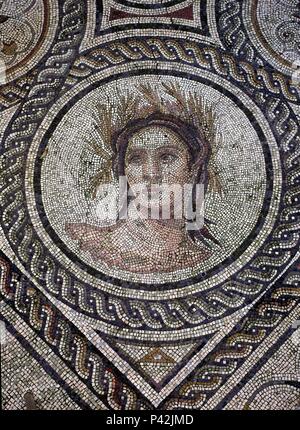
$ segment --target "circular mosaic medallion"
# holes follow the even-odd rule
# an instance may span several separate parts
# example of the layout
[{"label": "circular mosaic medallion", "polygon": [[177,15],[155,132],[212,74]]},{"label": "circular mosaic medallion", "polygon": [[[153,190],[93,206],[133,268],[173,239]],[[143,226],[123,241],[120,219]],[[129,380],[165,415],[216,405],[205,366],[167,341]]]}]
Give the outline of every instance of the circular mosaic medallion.
[{"label": "circular mosaic medallion", "polygon": [[[30,177],[29,183],[35,182],[35,188],[29,190],[39,207],[40,219],[36,226],[43,239],[85,278],[89,275],[89,282],[97,283],[99,279],[110,279],[113,284],[118,284],[120,280],[127,280],[129,289],[159,289],[162,294],[171,289],[173,295],[176,288],[185,296],[187,287],[189,292],[210,288],[226,279],[248,263],[270,233],[277,215],[277,204],[281,193],[279,159],[275,142],[262,115],[258,114],[256,120],[236,95],[238,90],[227,84],[226,92],[207,78],[196,77],[188,80],[182,74],[173,72],[159,80],[146,72],[143,76],[125,77],[120,75],[119,79],[97,79],[93,84],[85,83],[75,97],[64,97],[49,113],[47,120],[50,126],[47,134],[36,140],[29,161],[34,167],[34,179]],[[176,87],[184,99],[195,95],[213,115],[216,135],[209,143],[210,157],[202,168],[208,171],[208,186],[205,192],[204,231],[199,240],[192,241],[188,231],[175,234],[171,222],[162,226],[150,221],[139,226],[131,221],[107,223],[101,216],[106,205],[112,202],[100,196],[91,188],[97,175],[101,177],[110,149],[104,142],[106,128],[104,111],[99,111],[99,106],[110,109],[110,100],[119,100],[120,108],[124,95],[137,102],[142,116],[149,105],[143,91],[149,87],[164,95],[163,104],[171,104],[172,98],[166,89]],[[168,128],[162,123],[144,136],[137,137],[138,144],[149,150],[153,139]],[[169,251],[168,268],[158,265],[159,253]],[[112,114],[112,124],[117,124],[119,111],[116,103]],[[184,239],[193,252],[187,253],[181,243]],[[77,132],[73,134],[70,127],[75,123]],[[236,127],[230,126],[234,116]],[[200,124],[204,121],[199,112]],[[185,147],[187,142],[176,144]],[[174,136],[168,136],[174,143]]]},{"label": "circular mosaic medallion", "polygon": [[272,0],[267,2],[262,0],[246,1],[244,7],[244,14],[245,20],[251,16],[251,27],[249,27],[249,36],[258,50],[263,52],[268,60],[278,69],[290,74],[297,68],[300,55],[300,23],[299,2],[296,0],[284,0],[280,1]]},{"label": "circular mosaic medallion", "polygon": [[52,43],[56,29],[57,17],[56,0],[34,0],[13,2],[6,0],[1,2],[0,13],[0,54],[1,70],[5,68],[5,81],[11,81],[23,75],[35,66],[42,57]]}]

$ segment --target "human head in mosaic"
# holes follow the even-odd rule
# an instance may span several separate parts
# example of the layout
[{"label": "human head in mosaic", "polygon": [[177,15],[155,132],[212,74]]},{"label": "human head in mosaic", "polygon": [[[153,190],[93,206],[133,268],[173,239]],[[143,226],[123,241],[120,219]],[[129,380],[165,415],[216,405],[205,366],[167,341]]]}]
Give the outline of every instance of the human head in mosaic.
[{"label": "human head in mosaic", "polygon": [[[200,129],[174,115],[159,112],[155,112],[145,118],[135,119],[129,122],[126,127],[116,134],[113,139],[113,169],[117,177],[127,176],[129,187],[138,184],[144,184],[149,192],[151,185],[167,184],[171,185],[179,185],[183,188],[185,184],[189,183],[193,185],[193,191],[191,195],[193,212],[195,215],[196,207],[196,193],[195,188],[196,184],[203,184],[205,193],[208,186],[208,164],[210,153],[209,143]],[[189,233],[192,238],[200,237],[201,233],[191,229]]]}]

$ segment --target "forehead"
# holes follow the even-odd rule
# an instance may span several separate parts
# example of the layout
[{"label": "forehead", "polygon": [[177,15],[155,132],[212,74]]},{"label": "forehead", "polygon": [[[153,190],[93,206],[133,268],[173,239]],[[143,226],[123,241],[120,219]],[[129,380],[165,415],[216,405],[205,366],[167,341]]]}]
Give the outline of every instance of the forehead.
[{"label": "forehead", "polygon": [[128,145],[128,149],[153,149],[157,149],[161,147],[170,146],[182,151],[187,149],[185,144],[179,135],[166,127],[160,126],[150,126],[142,129],[137,132],[133,135],[129,141]]}]

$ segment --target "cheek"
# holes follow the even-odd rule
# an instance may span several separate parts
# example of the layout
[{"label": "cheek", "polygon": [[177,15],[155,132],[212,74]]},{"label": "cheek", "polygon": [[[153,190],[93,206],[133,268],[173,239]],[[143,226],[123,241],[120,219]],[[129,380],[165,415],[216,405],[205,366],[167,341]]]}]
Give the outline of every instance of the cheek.
[{"label": "cheek", "polygon": [[136,183],[140,181],[142,177],[142,174],[143,170],[141,165],[131,165],[133,164],[129,165],[125,168],[125,173],[127,177],[129,183]]},{"label": "cheek", "polygon": [[163,166],[163,177],[170,183],[176,183],[183,184],[189,182],[190,178],[190,168],[186,159],[181,159],[171,164],[173,165],[169,166]]}]

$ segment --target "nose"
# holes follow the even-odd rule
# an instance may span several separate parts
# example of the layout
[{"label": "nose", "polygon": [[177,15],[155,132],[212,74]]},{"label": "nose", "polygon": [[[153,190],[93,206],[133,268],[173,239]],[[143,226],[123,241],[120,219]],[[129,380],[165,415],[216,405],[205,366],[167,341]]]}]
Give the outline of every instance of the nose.
[{"label": "nose", "polygon": [[144,180],[147,180],[152,182],[157,181],[159,180],[160,176],[160,172],[159,165],[156,160],[155,157],[148,157],[147,161],[144,166],[143,173]]}]

